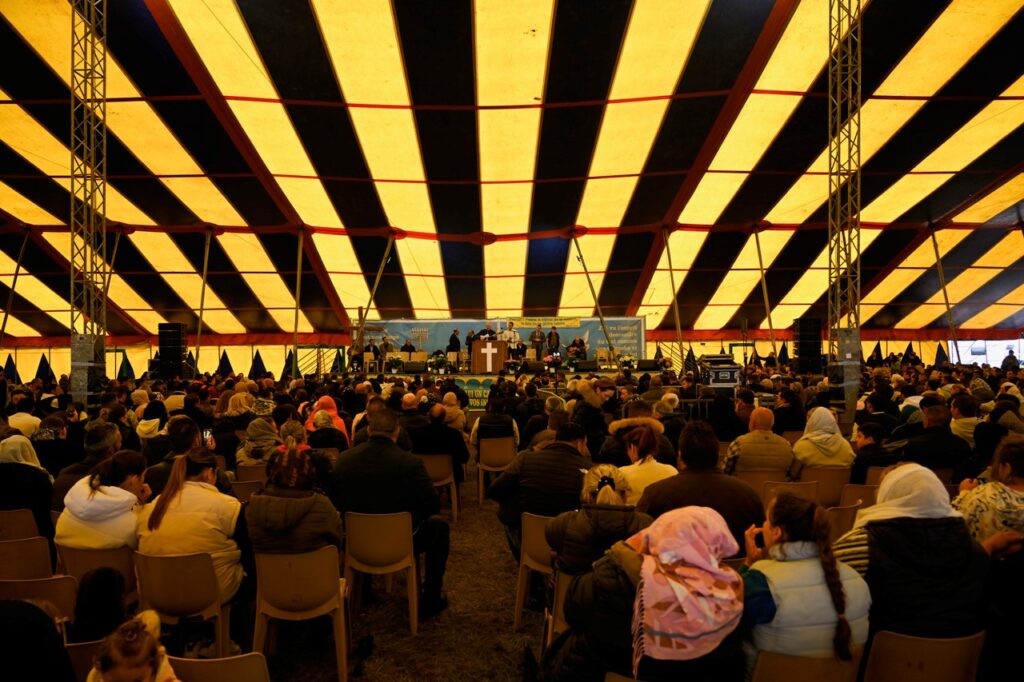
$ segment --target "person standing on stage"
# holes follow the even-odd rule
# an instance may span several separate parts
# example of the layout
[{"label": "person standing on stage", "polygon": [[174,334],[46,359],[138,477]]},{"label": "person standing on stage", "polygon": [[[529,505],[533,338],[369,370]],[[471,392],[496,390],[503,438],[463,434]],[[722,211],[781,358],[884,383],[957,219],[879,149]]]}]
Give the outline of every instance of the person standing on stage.
[{"label": "person standing on stage", "polygon": [[515,330],[513,321],[508,321],[506,330],[498,334],[498,339],[508,342],[510,348],[518,344],[520,340],[520,334]]},{"label": "person standing on stage", "polygon": [[381,353],[385,358],[388,353],[394,352],[394,345],[391,343],[386,335],[383,335],[381,343],[379,347]]},{"label": "person standing on stage", "polygon": [[557,331],[557,327],[552,326],[550,331],[547,335],[546,339],[548,352],[553,355],[559,352],[560,344],[560,337]]},{"label": "person standing on stage", "polygon": [[456,353],[460,352],[461,348],[459,333],[459,329],[454,329],[452,334],[449,339],[446,349],[446,353],[456,352]]},{"label": "person standing on stage", "polygon": [[472,342],[477,338],[474,332],[471,328],[467,333],[465,340],[465,346],[467,353],[471,353]]},{"label": "person standing on stage", "polygon": [[545,335],[542,330],[541,325],[538,324],[534,332],[530,335],[529,340],[536,355],[536,360],[540,360],[544,354],[546,339]]}]

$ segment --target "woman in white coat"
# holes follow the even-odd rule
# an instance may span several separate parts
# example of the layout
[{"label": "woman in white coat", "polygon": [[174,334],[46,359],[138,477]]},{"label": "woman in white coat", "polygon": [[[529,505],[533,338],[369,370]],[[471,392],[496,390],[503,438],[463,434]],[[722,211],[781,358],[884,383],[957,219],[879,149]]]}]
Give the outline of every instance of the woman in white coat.
[{"label": "woman in white coat", "polygon": [[139,452],[132,450],[121,450],[95,466],[88,476],[81,479],[69,490],[64,500],[65,508],[57,522],[55,540],[58,545],[79,549],[112,549],[124,546],[137,548],[137,519],[140,507],[148,501],[151,491],[144,481],[146,460]]}]

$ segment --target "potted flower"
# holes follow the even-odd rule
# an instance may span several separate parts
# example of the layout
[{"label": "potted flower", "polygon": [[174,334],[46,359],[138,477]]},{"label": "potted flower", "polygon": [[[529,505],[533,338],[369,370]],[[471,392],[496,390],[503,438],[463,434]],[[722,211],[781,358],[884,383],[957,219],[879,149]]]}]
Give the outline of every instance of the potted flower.
[{"label": "potted flower", "polygon": [[562,358],[558,355],[550,354],[544,357],[544,362],[548,372],[554,374],[562,364]]},{"label": "potted flower", "polygon": [[428,368],[439,374],[445,374],[449,368],[450,364],[446,354],[442,351],[437,351],[428,359],[427,364]]},{"label": "potted flower", "polygon": [[636,360],[634,356],[629,354],[623,354],[619,356],[618,361],[620,368],[625,369],[634,369]]},{"label": "potted flower", "polygon": [[404,361],[399,357],[390,357],[385,362],[385,366],[389,373],[397,373],[401,372],[404,366]]}]

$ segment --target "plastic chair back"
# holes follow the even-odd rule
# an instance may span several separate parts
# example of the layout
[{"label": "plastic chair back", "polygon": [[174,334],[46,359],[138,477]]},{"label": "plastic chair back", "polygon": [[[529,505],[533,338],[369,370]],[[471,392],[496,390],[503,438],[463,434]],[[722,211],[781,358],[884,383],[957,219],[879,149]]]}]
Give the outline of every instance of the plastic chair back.
[{"label": "plastic chair back", "polygon": [[134,557],[142,608],[152,608],[171,623],[180,618],[197,615],[212,616],[220,612],[219,589],[211,555],[206,553],[182,555],[153,556],[135,552]]},{"label": "plastic chair back", "polygon": [[883,472],[889,467],[873,466],[868,468],[865,479],[865,483],[869,485],[879,486]]},{"label": "plastic chair back", "polygon": [[514,442],[514,437],[509,437],[480,439],[478,448],[479,456],[479,466],[486,471],[503,471],[512,461],[517,454]]},{"label": "plastic chair back", "polygon": [[864,682],[974,682],[986,632],[962,638],[920,638],[881,630],[874,637],[863,678]]},{"label": "plastic chair back", "polygon": [[775,682],[779,680],[817,680],[821,682],[855,682],[864,648],[857,648],[852,652],[852,660],[844,661],[834,657],[822,658],[799,657],[769,652],[760,652],[750,682]]},{"label": "plastic chair back", "polygon": [[66,649],[78,682],[87,682],[88,677],[93,667],[93,660],[103,640],[96,640],[94,641],[79,643],[70,643],[66,644]]},{"label": "plastic chair back", "polygon": [[840,537],[852,529],[856,516],[857,512],[861,507],[860,500],[857,500],[855,504],[847,506],[831,507],[827,509],[827,513],[829,524],[829,543],[832,544]]},{"label": "plastic chair back", "polygon": [[522,516],[521,562],[533,570],[549,574],[553,573],[552,560],[553,551],[547,542],[545,532],[546,526],[551,517],[532,514],[524,512]]},{"label": "plastic chair back", "polygon": [[44,578],[20,580],[0,580],[0,600],[24,600],[29,599],[49,602],[55,608],[60,622],[74,622],[74,612],[77,595],[77,581],[72,576],[63,575]]},{"label": "plastic chair back", "polygon": [[784,431],[781,436],[788,441],[792,445],[804,435],[804,431]]},{"label": "plastic chair back", "polygon": [[59,545],[57,548],[64,570],[80,581],[85,574],[91,570],[101,567],[112,567],[121,573],[125,581],[125,594],[129,604],[137,599],[137,583],[134,565],[134,551],[128,546],[112,549],[80,549]]},{"label": "plastic chair back", "polygon": [[849,506],[860,500],[861,502],[860,508],[865,508],[875,505],[878,487],[877,485],[855,484],[846,484],[841,495],[839,506]]},{"label": "plastic chair back", "polygon": [[256,481],[262,483],[266,483],[267,477],[266,464],[255,464],[253,465],[237,465],[235,472],[237,481]]},{"label": "plastic chair back", "polygon": [[769,481],[764,484],[762,499],[767,509],[773,499],[781,492],[788,492],[808,500],[813,501],[817,501],[818,489],[819,485],[817,481],[805,482],[779,482]]},{"label": "plastic chair back", "polygon": [[248,682],[270,682],[270,676],[265,657],[260,653],[250,653],[226,658],[206,659],[190,659],[169,657],[169,662],[177,677],[182,682],[227,682],[231,681]]},{"label": "plastic chair back", "polygon": [[423,462],[428,475],[436,488],[451,483],[454,479],[454,474],[451,454],[414,454]]},{"label": "plastic chair back", "polygon": [[255,558],[258,581],[258,608],[268,612],[272,617],[293,620],[304,620],[328,613],[341,605],[341,592],[338,584],[341,577],[338,550],[332,544],[315,551],[297,554],[270,554],[256,553]]},{"label": "plastic chair back", "polygon": [[837,506],[840,502],[843,487],[848,484],[851,472],[851,467],[803,467],[800,480],[804,482],[815,481],[819,483],[817,504],[827,507]]},{"label": "plastic chair back", "polygon": [[16,509],[18,510],[0,511],[0,541],[25,539],[39,536],[37,525],[31,511],[27,509]]},{"label": "plastic chair back", "polygon": [[52,576],[49,545],[45,538],[37,536],[16,540],[0,541],[0,579],[7,580],[17,580],[47,578]]},{"label": "plastic chair back", "polygon": [[733,474],[736,478],[745,482],[751,486],[762,498],[762,502],[767,503],[763,496],[764,487],[767,482],[785,482],[787,479],[787,471],[782,469],[753,469],[751,470],[737,470]]},{"label": "plastic chair back", "polygon": [[362,572],[382,574],[396,572],[414,562],[412,531],[412,515],[408,512],[389,514],[364,514],[346,511],[345,518],[345,564]]},{"label": "plastic chair back", "polygon": [[569,629],[567,622],[565,621],[564,608],[567,592],[573,576],[559,572],[556,577],[551,613],[547,613],[546,619],[547,630],[544,645],[546,647],[551,645],[557,635]]},{"label": "plastic chair back", "polygon": [[241,481],[237,480],[232,483],[232,489],[235,495],[240,502],[246,502],[256,493],[264,487],[263,482],[256,480],[251,480]]}]

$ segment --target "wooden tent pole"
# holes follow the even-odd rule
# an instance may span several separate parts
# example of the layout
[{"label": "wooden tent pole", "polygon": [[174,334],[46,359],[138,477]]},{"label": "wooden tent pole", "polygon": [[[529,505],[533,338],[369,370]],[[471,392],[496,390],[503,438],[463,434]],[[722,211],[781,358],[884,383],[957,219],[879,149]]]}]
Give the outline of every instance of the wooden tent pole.
[{"label": "wooden tent pole", "polygon": [[367,305],[360,311],[357,337],[357,341],[361,352],[364,345],[364,331],[367,315],[372,305],[375,296],[391,251],[394,245],[395,238],[393,234],[389,236],[387,244],[377,272]]},{"label": "wooden tent pole", "polygon": [[304,244],[304,239],[305,229],[300,227],[298,232],[297,264],[296,269],[295,292],[294,297],[295,301],[294,312],[293,337],[292,379],[298,379],[298,335],[302,270],[302,263]]},{"label": "wooden tent pole", "polygon": [[609,349],[610,359],[614,359],[616,354],[612,343],[610,337],[598,298],[598,296],[585,263],[583,255],[579,245],[577,236],[573,233],[572,238],[575,245],[580,263],[585,275],[594,300],[595,307],[598,314],[602,329]]},{"label": "wooden tent pole", "polygon": [[6,306],[3,313],[2,323],[0,323],[0,343],[2,343],[5,333],[10,311],[13,304],[13,299],[17,282],[29,235],[29,231],[26,229],[20,248],[15,270],[12,281]]},{"label": "wooden tent pole", "polygon": [[936,260],[936,265],[946,310],[947,325],[949,330],[950,337],[956,352],[956,361],[958,365],[961,362],[958,345],[955,326],[946,284],[946,280],[934,229],[932,229],[930,234]]},{"label": "wooden tent pole", "polygon": [[676,337],[680,357],[681,367],[679,376],[682,376],[685,370],[686,353],[684,351],[681,330],[681,323],[678,302],[678,292],[676,288],[672,258],[669,242],[670,234],[668,228],[664,228],[662,232],[664,247],[667,258],[672,296],[672,304],[675,321]]},{"label": "wooden tent pole", "polygon": [[778,355],[774,330],[774,326],[771,314],[769,297],[767,287],[765,276],[762,253],[759,237],[760,230],[755,228],[754,233],[759,266],[760,281],[764,303],[764,307],[769,329],[771,347],[777,363],[778,363]]},{"label": "wooden tent pole", "polygon": [[199,367],[201,348],[201,342],[205,304],[205,298],[207,287],[208,264],[211,241],[211,230],[207,228],[205,236],[200,303],[196,339],[196,353],[195,358],[197,375],[199,372]]}]

